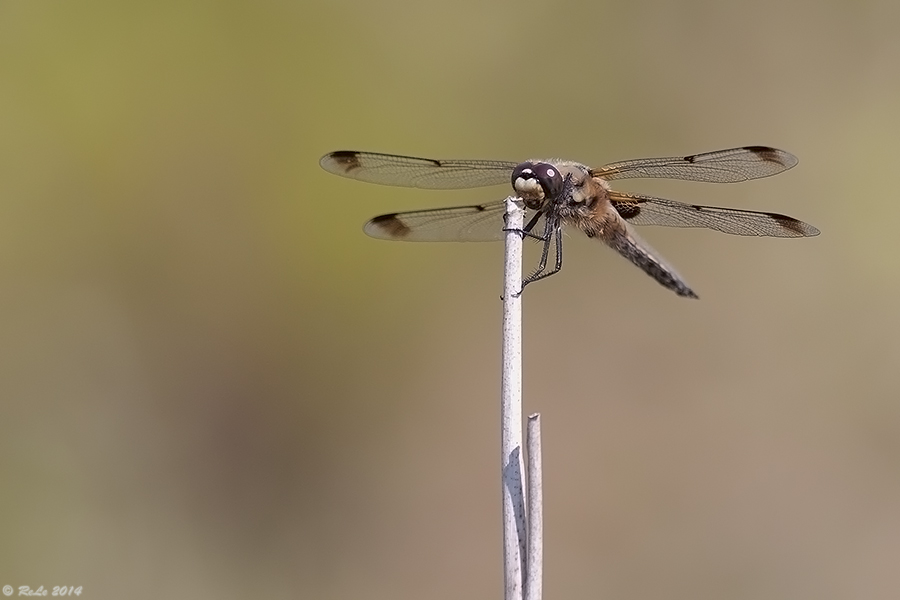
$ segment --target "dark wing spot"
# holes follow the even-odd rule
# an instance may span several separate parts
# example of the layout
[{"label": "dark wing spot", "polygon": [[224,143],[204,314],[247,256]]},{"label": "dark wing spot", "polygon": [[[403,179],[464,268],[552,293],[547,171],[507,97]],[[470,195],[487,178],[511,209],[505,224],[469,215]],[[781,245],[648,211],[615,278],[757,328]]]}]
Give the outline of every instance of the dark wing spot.
[{"label": "dark wing spot", "polygon": [[685,155],[684,160],[689,163],[694,163],[696,159],[696,157],[695,155],[691,155],[690,156],[686,156]]},{"label": "dark wing spot", "polygon": [[359,153],[355,151],[337,151],[330,154],[335,163],[341,166],[345,172],[350,172],[360,167],[359,157]]},{"label": "dark wing spot", "polygon": [[640,214],[641,210],[640,206],[635,203],[615,201],[612,201],[613,206],[622,218],[626,219],[632,219],[636,217]]},{"label": "dark wing spot", "polygon": [[411,232],[410,228],[397,218],[397,213],[391,214],[381,215],[374,218],[369,222],[370,225],[380,230],[389,236],[394,238],[401,239],[407,236]]},{"label": "dark wing spot", "polygon": [[753,153],[766,162],[770,162],[778,164],[782,166],[787,166],[784,162],[779,152],[771,147],[759,146],[749,146],[743,148]]},{"label": "dark wing spot", "polygon": [[783,214],[772,213],[768,213],[768,215],[777,221],[784,228],[797,234],[798,237],[812,237],[820,234],[820,231],[815,227],[804,222]]}]

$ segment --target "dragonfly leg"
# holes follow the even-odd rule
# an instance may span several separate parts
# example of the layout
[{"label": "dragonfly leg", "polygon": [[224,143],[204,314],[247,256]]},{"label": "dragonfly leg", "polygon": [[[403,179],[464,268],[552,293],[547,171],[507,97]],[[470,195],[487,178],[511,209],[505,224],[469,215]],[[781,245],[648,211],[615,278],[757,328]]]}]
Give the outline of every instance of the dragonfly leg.
[{"label": "dragonfly leg", "polygon": [[546,237],[545,235],[539,235],[532,233],[532,231],[538,221],[543,214],[543,211],[537,211],[533,217],[529,221],[522,229],[514,229],[504,228],[503,231],[514,231],[520,234],[523,239],[527,237],[541,241],[545,241]]},{"label": "dragonfly leg", "polygon": [[[559,272],[562,267],[562,235],[559,227],[551,231],[549,236],[544,239],[544,246],[542,250],[542,255],[538,266],[533,273],[523,280],[522,289],[528,284],[551,276]],[[555,265],[549,270],[546,269],[549,256],[550,245],[555,237]]]},{"label": "dragonfly leg", "polygon": [[[557,223],[550,227],[548,223],[543,236],[532,236],[544,242],[543,243],[541,258],[537,267],[530,275],[523,280],[521,288],[517,296],[521,294],[525,286],[531,283],[551,276],[559,272],[562,266],[562,235],[561,228]],[[555,261],[554,265],[551,269],[547,270],[547,266],[551,244],[555,240]]]}]

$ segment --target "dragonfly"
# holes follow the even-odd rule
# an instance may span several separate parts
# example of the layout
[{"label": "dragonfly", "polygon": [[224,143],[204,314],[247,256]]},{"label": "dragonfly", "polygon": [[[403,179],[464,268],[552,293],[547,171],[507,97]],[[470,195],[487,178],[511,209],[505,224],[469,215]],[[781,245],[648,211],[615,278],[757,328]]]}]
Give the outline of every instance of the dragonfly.
[{"label": "dragonfly", "polygon": [[[555,159],[534,159],[521,162],[486,160],[441,160],[359,151],[336,151],[323,156],[319,163],[328,173],[376,184],[429,189],[459,189],[498,185],[510,182],[518,202],[525,210],[525,224],[519,233],[543,243],[540,261],[536,269],[522,281],[522,287],[560,272],[562,266],[562,236],[564,227],[574,228],[605,243],[665,287],[682,297],[699,298],[681,276],[635,232],[633,225],[705,228],[734,235],[776,237],[811,237],[821,233],[813,226],[784,214],[689,204],[662,198],[612,190],[610,181],[633,178],[658,178],[717,183],[734,183],[776,175],[795,166],[799,160],[789,152],[765,146],[748,146],[685,156],[633,159],[591,168],[577,162]],[[494,241],[503,239],[506,204],[504,200],[482,204],[392,213],[377,216],[366,223],[363,231],[376,239],[428,242],[451,241]],[[552,249],[554,261],[548,268]]]}]

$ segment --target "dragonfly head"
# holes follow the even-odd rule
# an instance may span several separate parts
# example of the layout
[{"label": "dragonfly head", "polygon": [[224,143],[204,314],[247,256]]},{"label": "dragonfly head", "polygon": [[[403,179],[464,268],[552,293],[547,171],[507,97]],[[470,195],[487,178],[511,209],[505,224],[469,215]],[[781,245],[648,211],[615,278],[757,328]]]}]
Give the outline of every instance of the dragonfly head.
[{"label": "dragonfly head", "polygon": [[530,207],[538,207],[546,200],[556,198],[563,188],[564,180],[558,169],[553,165],[541,162],[525,162],[518,165],[512,172],[511,181],[513,187],[518,196]]}]

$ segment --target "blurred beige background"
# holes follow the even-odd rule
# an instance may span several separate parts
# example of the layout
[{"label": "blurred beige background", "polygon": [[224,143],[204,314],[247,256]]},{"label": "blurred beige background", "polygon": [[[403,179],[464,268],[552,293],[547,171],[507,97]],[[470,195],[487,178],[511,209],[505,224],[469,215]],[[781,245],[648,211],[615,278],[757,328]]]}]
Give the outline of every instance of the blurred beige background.
[{"label": "blurred beige background", "polygon": [[808,240],[748,239],[695,230],[642,229],[642,235],[680,269],[702,300],[682,300],[597,243],[572,234],[563,273],[526,293],[525,410],[544,414],[546,597],[574,599],[892,599],[900,596],[900,210],[894,178],[900,163],[900,4],[894,1],[485,2],[14,2],[0,7],[0,585],[83,585],[85,598],[306,598],[319,600],[499,598],[502,594],[498,418],[501,245],[397,245],[366,238],[361,223],[382,212],[502,199],[506,188],[444,192],[386,188],[335,178],[317,167],[320,155],[336,149],[361,149],[442,158],[564,157],[590,164],[757,144],[781,147],[800,157],[799,167],[775,178],[733,185],[631,180],[623,188],[693,202],[784,212],[819,226],[823,235]]}]

